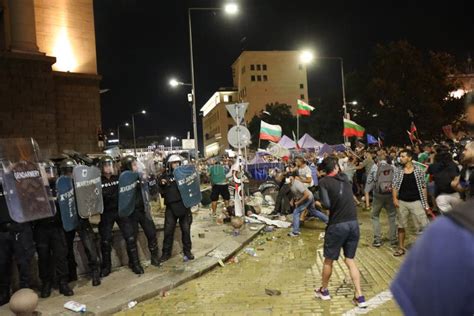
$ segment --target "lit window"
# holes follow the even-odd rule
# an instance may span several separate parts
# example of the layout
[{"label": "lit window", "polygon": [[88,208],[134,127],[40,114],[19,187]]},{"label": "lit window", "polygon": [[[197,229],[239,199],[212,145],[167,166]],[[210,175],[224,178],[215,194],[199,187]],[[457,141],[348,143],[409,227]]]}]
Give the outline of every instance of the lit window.
[{"label": "lit window", "polygon": [[251,77],[251,81],[255,81],[255,75],[252,75]]},{"label": "lit window", "polygon": [[263,75],[263,81],[268,81],[268,79],[267,75]]},{"label": "lit window", "polygon": [[229,95],[224,95],[223,98],[224,102],[229,102]]}]

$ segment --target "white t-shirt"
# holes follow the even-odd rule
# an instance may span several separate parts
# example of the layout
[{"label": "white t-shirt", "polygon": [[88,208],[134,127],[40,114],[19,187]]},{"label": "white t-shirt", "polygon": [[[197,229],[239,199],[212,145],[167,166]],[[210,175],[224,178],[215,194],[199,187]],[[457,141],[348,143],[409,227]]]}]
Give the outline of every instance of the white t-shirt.
[{"label": "white t-shirt", "polygon": [[298,173],[299,177],[304,178],[310,178],[312,182],[308,183],[302,183],[306,186],[304,187],[311,187],[314,185],[314,181],[312,177],[312,172],[308,165],[305,166],[301,168],[298,168]]}]

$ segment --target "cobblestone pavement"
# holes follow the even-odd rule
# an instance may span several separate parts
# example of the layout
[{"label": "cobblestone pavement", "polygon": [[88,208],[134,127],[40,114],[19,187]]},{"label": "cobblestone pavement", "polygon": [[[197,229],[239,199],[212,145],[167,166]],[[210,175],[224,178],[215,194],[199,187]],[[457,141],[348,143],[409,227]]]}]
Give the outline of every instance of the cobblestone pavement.
[{"label": "cobblestone pavement", "polygon": [[[389,296],[388,287],[403,259],[392,256],[392,249],[385,245],[380,248],[371,247],[372,239],[370,216],[368,212],[360,212],[361,231],[362,235],[356,258],[361,274],[362,289],[367,300],[372,298],[371,305],[367,310],[355,308],[352,304],[353,290],[347,269],[341,259],[335,264],[329,288],[333,299],[329,301],[321,301],[314,298],[313,289],[321,285],[322,251],[323,241],[320,237],[325,225],[316,220],[306,221],[301,237],[295,238],[287,237],[288,229],[282,229],[269,233],[263,233],[247,246],[256,249],[257,257],[252,257],[243,251],[238,254],[238,262],[227,262],[224,267],[220,267],[201,277],[174,289],[165,295],[153,298],[138,305],[133,309],[122,312],[123,315],[172,315],[176,314],[209,315],[341,315],[363,314],[374,315],[403,315],[392,298],[382,304],[383,298]],[[280,296],[270,296],[265,293],[265,289],[272,289],[282,291]],[[382,213],[383,232],[388,232],[386,216]]]}]

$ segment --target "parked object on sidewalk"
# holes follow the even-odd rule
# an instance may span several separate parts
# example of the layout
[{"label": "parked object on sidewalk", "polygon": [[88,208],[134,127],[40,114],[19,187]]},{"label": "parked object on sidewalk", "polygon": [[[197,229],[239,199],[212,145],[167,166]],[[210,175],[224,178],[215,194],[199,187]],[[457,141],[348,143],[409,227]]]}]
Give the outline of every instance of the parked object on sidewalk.
[{"label": "parked object on sidewalk", "polygon": [[265,293],[270,296],[277,296],[281,295],[281,291],[280,290],[270,289],[265,289]]},{"label": "parked object on sidewalk", "polygon": [[65,308],[72,311],[77,312],[82,312],[80,313],[86,312],[86,305],[73,301],[69,301],[64,304],[64,308]]},{"label": "parked object on sidewalk", "polygon": [[14,293],[11,298],[9,303],[9,307],[12,312],[16,315],[28,315],[34,312],[38,304],[38,295],[32,290],[28,288],[23,288]]}]

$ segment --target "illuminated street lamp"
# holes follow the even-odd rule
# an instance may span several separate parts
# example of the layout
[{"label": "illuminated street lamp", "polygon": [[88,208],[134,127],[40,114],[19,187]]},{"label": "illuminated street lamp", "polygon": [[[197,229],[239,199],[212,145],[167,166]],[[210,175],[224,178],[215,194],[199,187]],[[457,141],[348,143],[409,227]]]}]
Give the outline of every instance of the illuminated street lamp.
[{"label": "illuminated street lamp", "polygon": [[[118,143],[120,146],[120,125],[121,127],[120,123],[118,126],[117,124],[117,135]],[[123,126],[128,127],[129,127],[129,123],[127,122],[126,121],[123,125]]]},{"label": "illuminated street lamp", "polygon": [[307,64],[311,63],[314,59],[314,55],[312,51],[308,50],[303,50],[300,54],[300,60],[303,64]]},{"label": "illuminated street lamp", "polygon": [[165,139],[170,141],[170,151],[174,150],[172,148],[173,140],[176,140],[177,138],[173,136],[169,137],[165,137],[167,138]]},{"label": "illuminated street lamp", "polygon": [[146,115],[146,111],[145,110],[141,110],[143,111],[137,112],[132,114],[132,128],[133,132],[134,150],[134,154],[136,157],[136,141],[135,124],[135,115],[140,114]]}]

